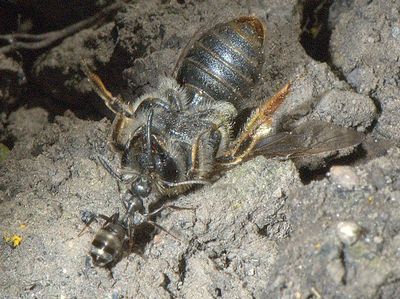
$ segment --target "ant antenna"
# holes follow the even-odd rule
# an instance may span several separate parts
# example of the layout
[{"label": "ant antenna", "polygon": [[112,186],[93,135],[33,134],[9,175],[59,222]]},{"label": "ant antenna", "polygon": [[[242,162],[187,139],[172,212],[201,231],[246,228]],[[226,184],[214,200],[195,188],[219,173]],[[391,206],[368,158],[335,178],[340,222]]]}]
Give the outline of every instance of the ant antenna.
[{"label": "ant antenna", "polygon": [[129,181],[136,179],[138,175],[138,172],[134,170],[128,169],[123,169],[121,174],[120,171],[116,171],[109,161],[108,160],[108,159],[101,155],[100,156],[99,154],[98,159],[100,163],[107,172],[118,181],[120,182]]},{"label": "ant antenna", "polygon": [[152,150],[151,145],[152,147],[151,138],[151,130],[153,118],[154,111],[152,108],[149,112],[147,119],[146,126],[146,159],[148,159],[149,165],[150,167],[154,167],[154,160],[152,154]]},{"label": "ant antenna", "polygon": [[146,129],[147,152],[150,156],[151,150],[151,129],[153,118],[154,111],[151,109],[149,113],[147,118]]}]

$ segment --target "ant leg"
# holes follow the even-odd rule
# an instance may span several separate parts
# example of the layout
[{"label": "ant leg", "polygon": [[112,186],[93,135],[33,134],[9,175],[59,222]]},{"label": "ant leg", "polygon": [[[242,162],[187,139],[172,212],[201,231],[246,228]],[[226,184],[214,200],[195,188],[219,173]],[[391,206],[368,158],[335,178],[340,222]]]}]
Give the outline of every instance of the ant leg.
[{"label": "ant leg", "polygon": [[109,273],[109,278],[111,278],[114,282],[112,285],[113,288],[114,286],[117,282],[117,281],[114,277],[112,270],[112,267],[108,266],[106,267]]},{"label": "ant leg", "polygon": [[180,238],[173,234],[169,231],[160,225],[150,220],[148,220],[147,223],[148,223],[154,226],[154,227],[159,229],[165,232],[169,235],[173,237],[175,239],[183,243],[183,242]]},{"label": "ant leg", "polygon": [[131,205],[130,203],[133,197],[133,194],[129,191],[131,190],[125,190],[127,191],[122,194],[120,194],[119,198],[124,207],[125,211],[126,211],[125,214],[128,214],[130,209]]},{"label": "ant leg", "polygon": [[120,182],[124,182],[129,181],[137,177],[137,172],[132,170],[125,169],[123,170],[123,174],[118,173],[112,166],[110,162],[103,156],[99,155],[98,158],[100,162],[105,169],[109,174]]},{"label": "ant leg", "polygon": [[97,219],[98,215],[90,212],[92,215],[91,214],[89,218],[85,223],[85,225],[78,235],[78,237],[81,237],[86,229],[94,222],[92,221],[97,221]]},{"label": "ant leg", "polygon": [[134,231],[132,227],[133,227],[133,225],[131,221],[129,219],[127,226],[128,245],[128,246],[129,253],[131,253],[133,249],[134,244],[133,231]]},{"label": "ant leg", "polygon": [[100,162],[104,168],[110,175],[116,179],[121,182],[122,180],[122,176],[113,169],[115,168],[112,167],[110,162],[103,156],[99,155],[98,158]]},{"label": "ant leg", "polygon": [[86,223],[85,226],[78,235],[78,237],[82,236],[83,232],[94,222],[92,221],[97,221],[98,218],[101,218],[106,221],[105,224],[112,222],[114,222],[119,217],[119,213],[116,213],[109,217],[103,214],[94,214],[93,212],[93,214]]},{"label": "ant leg", "polygon": [[172,204],[165,204],[159,208],[149,213],[145,214],[142,214],[148,218],[157,214],[166,209],[183,210],[191,210],[195,211],[196,210],[195,208],[183,207],[176,206]]},{"label": "ant leg", "polygon": [[167,111],[170,110],[171,110],[171,106],[169,103],[158,98],[143,98],[132,104],[134,108],[131,109],[136,112],[142,106],[147,103],[148,105],[161,107],[162,108]]},{"label": "ant leg", "polygon": [[107,222],[105,224],[113,222],[118,219],[119,215],[119,213],[115,213],[110,217],[103,214],[98,214],[97,217],[100,218],[101,218]]},{"label": "ant leg", "polygon": [[193,208],[183,207],[176,206],[172,204],[167,204],[147,214],[144,214],[144,217],[145,215],[147,219],[146,222],[163,231],[177,240],[183,243],[183,242],[180,238],[173,234],[169,231],[160,225],[149,219],[149,217],[150,217],[161,212],[161,211],[165,209],[184,210],[190,210],[194,211],[197,209]]}]

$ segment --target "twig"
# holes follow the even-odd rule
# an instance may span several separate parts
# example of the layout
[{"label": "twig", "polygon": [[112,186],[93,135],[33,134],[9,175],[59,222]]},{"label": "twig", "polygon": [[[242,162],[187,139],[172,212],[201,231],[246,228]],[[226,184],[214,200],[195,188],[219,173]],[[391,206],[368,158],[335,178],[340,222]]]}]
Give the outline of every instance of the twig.
[{"label": "twig", "polygon": [[9,45],[4,46],[0,48],[0,53],[4,54],[13,51],[23,49],[31,50],[35,50],[45,48],[51,45],[60,40],[96,23],[98,21],[106,17],[113,12],[121,7],[122,3],[118,0],[117,2],[106,7],[99,12],[93,16],[74,24],[60,30],[39,34],[16,33],[12,34],[0,35],[0,40],[5,40],[9,42]]}]

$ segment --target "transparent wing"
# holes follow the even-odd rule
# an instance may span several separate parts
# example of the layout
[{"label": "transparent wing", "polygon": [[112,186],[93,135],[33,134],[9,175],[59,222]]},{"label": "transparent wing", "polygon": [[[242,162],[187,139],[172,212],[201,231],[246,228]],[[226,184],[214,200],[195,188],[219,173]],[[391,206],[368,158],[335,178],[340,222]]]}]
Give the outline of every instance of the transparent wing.
[{"label": "transparent wing", "polygon": [[280,132],[276,134],[268,136],[259,140],[252,151],[252,155],[264,155],[267,157],[285,157],[290,158],[313,155],[337,150],[357,145],[361,143],[365,139],[365,135],[352,129],[338,126],[332,124],[319,121],[311,121],[300,125],[290,132]]}]

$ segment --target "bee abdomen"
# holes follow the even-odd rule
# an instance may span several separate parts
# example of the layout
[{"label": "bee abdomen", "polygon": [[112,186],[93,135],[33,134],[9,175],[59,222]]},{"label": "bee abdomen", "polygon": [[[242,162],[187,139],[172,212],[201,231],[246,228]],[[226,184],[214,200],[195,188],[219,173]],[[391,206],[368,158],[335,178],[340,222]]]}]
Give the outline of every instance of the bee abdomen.
[{"label": "bee abdomen", "polygon": [[192,101],[196,101],[196,96],[216,100],[222,100],[231,102],[235,105],[239,99],[240,100],[249,96],[255,83],[258,79],[264,59],[263,49],[264,39],[264,27],[260,20],[254,17],[244,17],[220,24],[208,31],[196,41],[188,51],[180,66],[177,76],[178,82],[186,87]]}]

